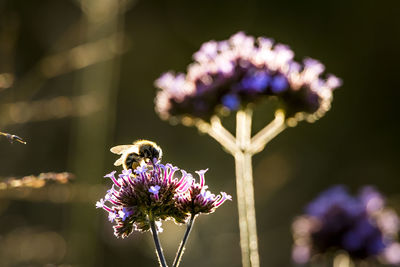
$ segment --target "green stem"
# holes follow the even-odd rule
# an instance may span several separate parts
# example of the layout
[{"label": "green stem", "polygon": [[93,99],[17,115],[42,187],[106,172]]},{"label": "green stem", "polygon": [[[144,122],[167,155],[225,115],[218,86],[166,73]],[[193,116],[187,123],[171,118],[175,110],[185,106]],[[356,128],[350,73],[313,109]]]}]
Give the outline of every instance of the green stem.
[{"label": "green stem", "polygon": [[216,117],[212,118],[211,123],[207,123],[203,121],[199,121],[196,126],[200,131],[206,133],[219,142],[226,151],[235,157],[236,182],[239,222],[242,263],[243,267],[260,267],[258,248],[258,241],[256,225],[256,219],[252,165],[252,156],[262,151],[266,144],[286,128],[286,120],[285,113],[281,110],[277,110],[275,114],[275,119],[266,126],[253,137],[251,137],[252,109],[246,108],[237,112],[236,117],[236,137],[233,137],[231,133],[223,127],[220,120]]},{"label": "green stem", "polygon": [[348,254],[344,253],[340,253],[336,255],[333,260],[333,267],[354,267],[355,265],[352,261]]},{"label": "green stem", "polygon": [[[241,202],[240,205],[244,204],[245,208],[246,232],[244,238],[247,238],[247,243],[245,248],[247,249],[246,254],[242,256],[243,266],[260,267],[259,259],[257,230],[256,227],[256,218],[253,181],[252,165],[251,160],[253,155],[246,150],[251,146],[251,135],[252,113],[251,109],[247,108],[246,110],[238,110],[236,120],[236,136],[237,144],[242,151],[235,155],[235,162],[237,170],[236,177],[237,175],[237,189],[238,193],[241,192],[242,198],[237,200]],[[243,254],[243,247],[242,249],[242,254]],[[239,217],[241,216],[239,212]]]},{"label": "green stem", "polygon": [[242,267],[250,267],[249,237],[247,219],[244,184],[244,157],[243,153],[236,153],[234,157],[235,161],[236,177],[237,201],[238,209],[239,224],[240,236],[240,242],[242,262]]},{"label": "green stem", "polygon": [[187,229],[186,230],[183,238],[174,261],[173,266],[174,267],[178,267],[179,265],[184,252],[186,243],[196,217],[197,216],[192,214],[189,221],[187,225]]},{"label": "green stem", "polygon": [[255,201],[254,194],[253,176],[252,169],[252,155],[248,153],[244,153],[244,188],[246,203],[246,211],[247,221],[249,240],[250,262],[252,267],[258,267],[260,266],[258,250],[258,239],[256,221]]},{"label": "green stem", "polygon": [[158,258],[160,266],[164,267],[168,267],[166,263],[166,262],[162,249],[158,236],[157,230],[156,228],[154,219],[150,213],[149,218],[149,220],[152,234],[155,245]]},{"label": "green stem", "polygon": [[261,152],[265,147],[268,142],[269,142],[280,133],[284,130],[286,129],[286,119],[284,111],[278,109],[275,113],[275,117],[273,121],[272,121],[256,134],[250,141],[249,146],[245,148],[248,153],[255,154]]}]

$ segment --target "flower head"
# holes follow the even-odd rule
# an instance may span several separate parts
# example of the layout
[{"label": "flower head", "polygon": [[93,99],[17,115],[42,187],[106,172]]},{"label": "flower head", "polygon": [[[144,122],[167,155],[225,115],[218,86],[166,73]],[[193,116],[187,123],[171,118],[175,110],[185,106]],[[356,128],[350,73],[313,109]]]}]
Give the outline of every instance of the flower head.
[{"label": "flower head", "polygon": [[305,59],[301,65],[293,60],[294,53],[288,46],[280,44],[273,45],[273,40],[261,37],[256,39],[239,32],[227,40],[218,42],[210,41],[203,44],[199,50],[193,56],[195,62],[189,65],[186,74],[168,72],[162,75],[154,84],[160,89],[155,100],[156,110],[163,119],[190,117],[205,119],[209,119],[212,115],[219,114],[219,109],[233,111],[264,98],[277,98],[280,104],[280,108],[286,111],[287,117],[291,117],[298,113],[304,114],[314,119],[320,117],[329,109],[332,98],[332,90],[340,86],[341,80],[332,75],[321,76],[325,68],[319,61],[310,58]]},{"label": "flower head", "polygon": [[[180,177],[176,175],[179,169],[169,164],[164,165],[158,162],[154,162],[154,165],[148,168],[144,166],[137,167],[133,172],[124,170],[122,174],[118,175],[119,179],[115,178],[115,171],[105,176],[112,180],[113,186],[107,192],[106,196],[96,203],[96,208],[102,208],[108,212],[108,218],[110,222],[114,222],[114,232],[117,237],[127,237],[133,230],[142,231],[146,231],[150,229],[149,215],[155,220],[159,229],[161,229],[161,220],[173,219],[177,223],[185,223],[193,211],[188,208],[183,209],[180,200],[193,196],[196,198],[195,205],[196,214],[200,212],[208,213],[214,211],[216,207],[220,206],[225,200],[231,198],[225,193],[217,197],[207,191],[203,191],[207,188],[204,184],[204,171],[199,171],[200,180],[200,184],[195,184],[191,175],[184,170],[180,170],[181,174]],[[197,190],[195,195],[191,195],[193,190]],[[202,207],[201,211],[198,207]]]},{"label": "flower head", "polygon": [[293,259],[298,263],[306,263],[312,255],[323,253],[334,250],[344,250],[354,259],[363,259],[380,256],[389,263],[391,254],[387,251],[389,248],[393,249],[393,244],[397,244],[395,239],[399,230],[399,219],[396,213],[392,210],[384,206],[385,201],[381,194],[372,187],[363,187],[358,196],[351,196],[344,186],[335,186],[323,192],[306,207],[305,214],[295,220],[293,224],[293,233],[295,241],[293,252]]},{"label": "flower head", "polygon": [[114,227],[116,237],[127,237],[134,229],[140,231],[147,231],[149,227],[148,217],[150,213],[156,221],[172,218],[177,222],[183,223],[188,216],[175,207],[175,196],[179,189],[182,183],[186,182],[187,177],[173,178],[177,168],[174,168],[169,165],[165,166],[159,163],[155,163],[154,167],[150,169],[144,166],[140,166],[134,171],[135,175],[129,170],[124,170],[119,176],[119,180],[115,179],[115,172],[110,173],[107,177],[111,178],[114,184],[105,197],[105,202],[102,198],[96,205],[96,207],[101,207],[109,213],[109,220],[116,223]]},{"label": "flower head", "polygon": [[208,214],[213,212],[227,200],[231,200],[231,196],[225,193],[226,192],[221,192],[220,195],[216,196],[210,192],[205,184],[205,180],[204,175],[207,170],[196,171],[199,177],[199,183],[196,183],[194,179],[192,180],[187,192],[178,196],[177,201],[179,207],[183,212],[188,213],[195,215],[202,213]]}]

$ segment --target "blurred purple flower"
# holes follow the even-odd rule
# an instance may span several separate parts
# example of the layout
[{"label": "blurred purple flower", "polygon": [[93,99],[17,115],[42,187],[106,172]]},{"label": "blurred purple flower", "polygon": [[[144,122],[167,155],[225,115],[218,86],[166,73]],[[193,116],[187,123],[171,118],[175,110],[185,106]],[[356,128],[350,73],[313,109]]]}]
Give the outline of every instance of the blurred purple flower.
[{"label": "blurred purple flower", "polygon": [[389,248],[397,247],[396,237],[399,231],[399,219],[396,213],[385,206],[385,201],[382,195],[372,187],[363,187],[358,195],[354,197],[350,195],[344,186],[335,186],[323,192],[308,205],[305,210],[305,214],[297,218],[293,224],[293,234],[295,242],[292,255],[295,262],[302,264],[308,262],[313,255],[338,250],[344,250],[354,259],[364,259],[375,257],[391,264],[400,264],[400,259],[396,262],[392,252],[388,251]]},{"label": "blurred purple flower", "polygon": [[[305,59],[302,65],[293,60],[294,53],[288,46],[280,44],[273,45],[273,40],[261,37],[256,39],[239,32],[227,40],[218,42],[210,41],[203,44],[199,50],[193,56],[195,62],[189,65],[187,69],[187,74],[167,72],[154,82],[159,89],[155,102],[157,111],[161,118],[166,119],[188,116],[205,119],[209,119],[213,114],[219,114],[218,109],[224,106],[230,110],[236,110],[263,97],[276,96],[281,102],[280,108],[284,108],[289,118],[299,112],[321,116],[329,109],[332,98],[332,90],[341,85],[341,80],[332,75],[327,75],[326,79],[320,77],[325,68],[319,61],[312,59]],[[232,99],[234,95],[238,99]]]}]

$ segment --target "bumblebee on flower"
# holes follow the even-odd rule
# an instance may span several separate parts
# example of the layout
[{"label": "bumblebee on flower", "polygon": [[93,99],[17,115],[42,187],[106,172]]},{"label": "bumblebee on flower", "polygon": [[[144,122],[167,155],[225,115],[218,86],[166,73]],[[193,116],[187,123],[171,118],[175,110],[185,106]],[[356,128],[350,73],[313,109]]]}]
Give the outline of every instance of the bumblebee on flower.
[{"label": "bumblebee on flower", "polygon": [[[116,223],[114,227],[115,236],[124,238],[131,234],[133,230],[144,232],[150,229],[149,215],[160,224],[162,220],[173,219],[178,225],[187,222],[190,215],[196,215],[200,213],[211,213],[225,201],[232,198],[224,192],[217,196],[208,191],[205,183],[204,174],[206,170],[197,172],[200,178],[200,183],[196,183],[192,175],[169,164],[164,165],[159,162],[154,162],[153,167],[149,168],[143,165],[138,167],[132,173],[132,170],[124,170],[118,176],[118,180],[115,176],[116,170],[104,176],[111,179],[113,183],[111,189],[107,191],[105,197],[96,203],[96,208],[102,208],[109,213],[109,220]],[[176,173],[180,170],[181,175],[176,178]]]}]

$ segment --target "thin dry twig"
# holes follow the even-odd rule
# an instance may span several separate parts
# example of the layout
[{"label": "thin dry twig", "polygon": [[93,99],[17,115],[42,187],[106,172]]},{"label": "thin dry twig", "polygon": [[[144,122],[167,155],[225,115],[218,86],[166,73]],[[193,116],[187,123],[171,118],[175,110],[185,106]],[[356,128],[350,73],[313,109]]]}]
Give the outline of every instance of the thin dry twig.
[{"label": "thin dry twig", "polygon": [[4,136],[8,139],[10,143],[18,142],[24,144],[26,144],[26,141],[25,141],[20,137],[16,135],[2,132],[0,132],[0,135]]},{"label": "thin dry twig", "polygon": [[0,190],[5,190],[13,188],[41,188],[50,183],[65,184],[71,181],[75,177],[73,174],[66,172],[59,173],[53,172],[49,172],[45,173],[41,173],[37,176],[33,175],[25,176],[21,178],[14,177],[10,177],[0,180]]}]

